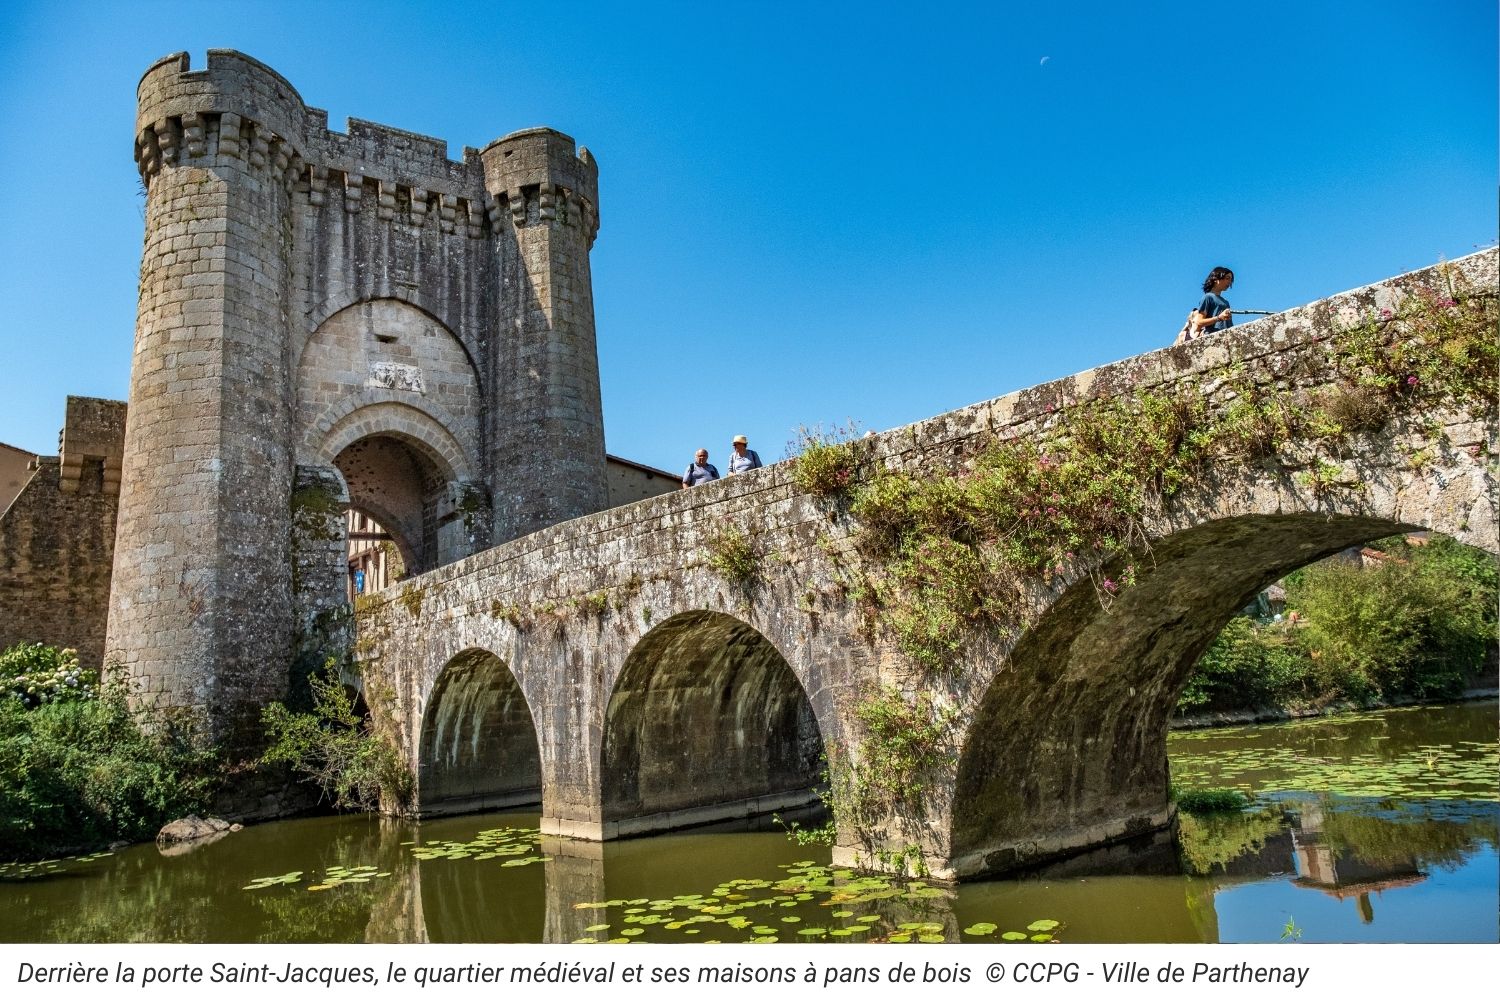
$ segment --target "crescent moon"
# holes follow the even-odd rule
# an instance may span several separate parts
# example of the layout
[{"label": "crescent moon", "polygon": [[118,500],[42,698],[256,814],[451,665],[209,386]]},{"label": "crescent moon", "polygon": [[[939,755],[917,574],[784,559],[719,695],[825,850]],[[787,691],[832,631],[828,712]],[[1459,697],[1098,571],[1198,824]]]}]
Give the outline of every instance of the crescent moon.
[{"label": "crescent moon", "polygon": [[1050,55],[1045,55],[1039,60],[1039,65],[1044,65],[1050,60]]}]

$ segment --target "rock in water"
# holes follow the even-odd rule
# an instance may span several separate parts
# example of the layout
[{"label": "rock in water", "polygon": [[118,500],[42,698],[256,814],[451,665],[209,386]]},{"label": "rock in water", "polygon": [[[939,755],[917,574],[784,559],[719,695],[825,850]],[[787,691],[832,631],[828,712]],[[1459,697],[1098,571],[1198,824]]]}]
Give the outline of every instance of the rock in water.
[{"label": "rock in water", "polygon": [[155,841],[161,845],[167,845],[197,840],[208,837],[215,837],[231,831],[231,824],[226,820],[214,817],[202,818],[195,815],[190,815],[169,823],[160,830]]}]

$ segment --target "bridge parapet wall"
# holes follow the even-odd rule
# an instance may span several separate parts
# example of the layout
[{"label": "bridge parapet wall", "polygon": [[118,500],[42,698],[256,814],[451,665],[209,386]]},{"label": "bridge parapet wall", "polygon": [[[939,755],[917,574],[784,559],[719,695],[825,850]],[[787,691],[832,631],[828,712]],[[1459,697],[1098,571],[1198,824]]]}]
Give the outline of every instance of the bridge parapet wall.
[{"label": "bridge parapet wall", "polygon": [[[1330,490],[1303,478],[1321,460],[1295,440],[1275,455],[1216,459],[1204,478],[1146,521],[1147,542],[1193,566],[1193,544],[1171,545],[1201,526],[1255,524],[1255,530],[1217,528],[1196,538],[1223,563],[1242,552],[1263,560],[1220,584],[1193,589],[1167,566],[1145,568],[1138,593],[1194,620],[1163,624],[1145,606],[1113,619],[1101,615],[1087,563],[1028,587],[1019,615],[1033,630],[974,642],[952,668],[935,674],[914,664],[855,597],[858,526],[843,509],[800,492],[788,464],[552,526],[413,579],[370,602],[360,613],[361,648],[371,675],[395,690],[408,753],[415,754],[428,693],[445,662],[470,646],[490,650],[512,669],[531,706],[541,745],[545,823],[550,832],[589,837],[608,836],[600,811],[601,753],[611,693],[629,653],[657,620],[693,609],[721,610],[751,624],[780,651],[806,691],[825,744],[858,758],[865,737],[857,709],[868,692],[891,685],[910,701],[925,691],[952,716],[953,758],[915,814],[891,815],[858,836],[841,828],[840,860],[869,863],[871,852],[916,845],[932,870],[955,876],[995,870],[1158,826],[1167,819],[1164,733],[1174,685],[1230,611],[1228,602],[1279,559],[1282,572],[1348,543],[1408,527],[1430,527],[1496,552],[1495,499],[1486,457],[1495,454],[1496,415],[1458,410],[1397,416],[1379,430],[1350,435],[1336,474],[1348,488]],[[866,464],[928,475],[962,471],[984,445],[997,440],[1062,441],[1075,417],[1102,401],[1129,402],[1151,392],[1190,392],[1221,413],[1250,387],[1279,392],[1330,390],[1342,385],[1334,350],[1340,330],[1400,305],[1419,289],[1461,286],[1483,295],[1497,285],[1494,251],[1350,292],[1194,343],[1142,355],[880,434],[860,444]],[[1055,824],[1055,836],[1027,827],[1005,832],[994,814],[981,817],[998,832],[955,843],[954,814],[963,812],[959,759],[971,741],[998,728],[1031,735],[1067,766],[1060,776],[1032,758],[1011,763],[1017,785],[1036,774],[1044,821]],[[710,566],[709,554],[726,528],[752,539],[758,554],[759,580],[743,588]],[[1047,617],[1056,606],[1073,616],[1093,659],[1066,642],[1044,655],[1033,648],[1060,628]],[[1130,621],[1181,632],[1156,655]],[[1103,718],[1078,708],[1075,728],[1057,698],[1121,705]],[[1114,655],[1140,660],[1113,682],[1101,671]],[[1026,670],[1026,684],[998,697],[997,677]],[[1120,776],[1125,792],[1112,793],[1084,774]],[[1130,713],[1139,684],[1149,700]],[[1263,547],[1272,540],[1284,550],[1273,559]],[[1118,633],[1115,647],[1098,637]]]}]

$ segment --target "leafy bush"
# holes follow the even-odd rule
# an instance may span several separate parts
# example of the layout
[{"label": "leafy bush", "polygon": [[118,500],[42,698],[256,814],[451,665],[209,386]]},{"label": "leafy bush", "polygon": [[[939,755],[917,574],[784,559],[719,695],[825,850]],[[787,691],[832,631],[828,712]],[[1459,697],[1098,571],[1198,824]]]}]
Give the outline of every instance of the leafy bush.
[{"label": "leafy bush", "polygon": [[1236,617],[1229,622],[1216,640],[1201,657],[1178,702],[1179,710],[1227,710],[1298,704],[1306,700],[1312,691],[1313,663],[1291,626],[1261,626],[1244,617]]},{"label": "leafy bush", "polygon": [[854,484],[859,462],[857,428],[852,422],[846,427],[826,431],[821,427],[800,427],[788,450],[791,455],[793,479],[799,489],[820,498],[829,499],[844,495]]},{"label": "leafy bush", "polygon": [[1436,538],[1423,548],[1411,547],[1376,568],[1366,570],[1346,563],[1327,563],[1310,568],[1288,592],[1288,606],[1297,608],[1306,621],[1301,640],[1320,666],[1324,689],[1339,690],[1356,699],[1453,696],[1460,691],[1465,675],[1481,663],[1495,633],[1493,565],[1481,552],[1468,556],[1456,542]]},{"label": "leafy bush", "polygon": [[380,736],[367,718],[356,712],[353,696],[344,686],[331,660],[322,673],[309,677],[313,709],[311,713],[295,713],[279,702],[266,706],[262,714],[269,744],[261,763],[289,765],[317,787],[339,809],[373,810],[379,807],[383,795],[403,804],[411,793],[413,779],[395,747]]},{"label": "leafy bush", "polygon": [[1424,546],[1409,545],[1401,536],[1373,544],[1392,556],[1378,566],[1365,568],[1339,560],[1324,561],[1287,577],[1287,608],[1297,610],[1299,622],[1258,624],[1243,616],[1233,619],[1198,661],[1178,703],[1179,711],[1295,707],[1337,700],[1371,702],[1405,698],[1451,698],[1492,650],[1496,628],[1496,608],[1500,595],[1500,571],[1491,556],[1442,536],[1432,536]]},{"label": "leafy bush", "polygon": [[47,856],[94,847],[116,840],[149,840],[165,822],[207,808],[219,783],[218,759],[193,715],[130,708],[123,686],[110,685],[90,699],[52,701],[27,709],[19,699],[0,699],[0,857],[17,858]]},{"label": "leafy bush", "polygon": [[708,565],[731,583],[747,589],[756,582],[760,575],[759,558],[753,539],[732,526],[725,526],[715,534],[709,537],[706,544],[709,554]]},{"label": "leafy bush", "polygon": [[1180,810],[1195,814],[1204,814],[1234,812],[1242,810],[1250,803],[1250,799],[1242,792],[1232,789],[1208,789],[1180,791],[1173,788],[1173,797]]},{"label": "leafy bush", "polygon": [[98,679],[97,672],[80,667],[76,650],[55,648],[38,643],[20,643],[0,653],[0,700],[16,700],[25,708],[33,708],[40,705],[92,700],[97,697]]}]

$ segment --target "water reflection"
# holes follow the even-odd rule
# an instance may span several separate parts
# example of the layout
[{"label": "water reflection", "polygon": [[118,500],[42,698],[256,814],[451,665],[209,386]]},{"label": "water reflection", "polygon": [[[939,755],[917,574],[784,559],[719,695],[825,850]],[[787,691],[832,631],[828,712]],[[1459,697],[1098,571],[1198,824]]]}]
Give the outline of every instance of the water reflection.
[{"label": "water reflection", "polygon": [[[0,939],[12,941],[426,942],[628,940],[995,940],[1004,932],[1026,936],[1041,917],[1061,922],[1055,935],[1068,942],[1275,940],[1290,916],[1304,931],[1304,940],[1496,941],[1499,812],[1494,786],[1494,707],[1467,706],[1421,713],[1448,742],[1434,748],[1490,761],[1488,795],[1452,798],[1432,780],[1438,769],[1378,779],[1408,783],[1395,794],[1357,795],[1287,790],[1261,796],[1255,809],[1228,816],[1182,816],[1177,831],[1065,860],[1021,878],[952,887],[871,879],[827,869],[828,851],[797,846],[777,832],[698,832],[600,845],[539,837],[535,813],[493,814],[410,823],[361,817],[329,817],[264,824],[170,858],[148,844],[47,869],[0,865]],[[1243,776],[1251,756],[1290,753],[1329,764],[1342,751],[1371,779],[1379,760],[1428,759],[1410,735],[1417,713],[1392,713],[1334,732],[1305,725],[1173,738],[1174,761],[1206,773],[1222,751]],[[248,889],[255,879],[302,873],[287,884]],[[1450,781],[1472,782],[1472,763],[1448,768]],[[1290,783],[1261,760],[1267,786]],[[997,927],[989,936],[964,933],[986,923]]]}]

